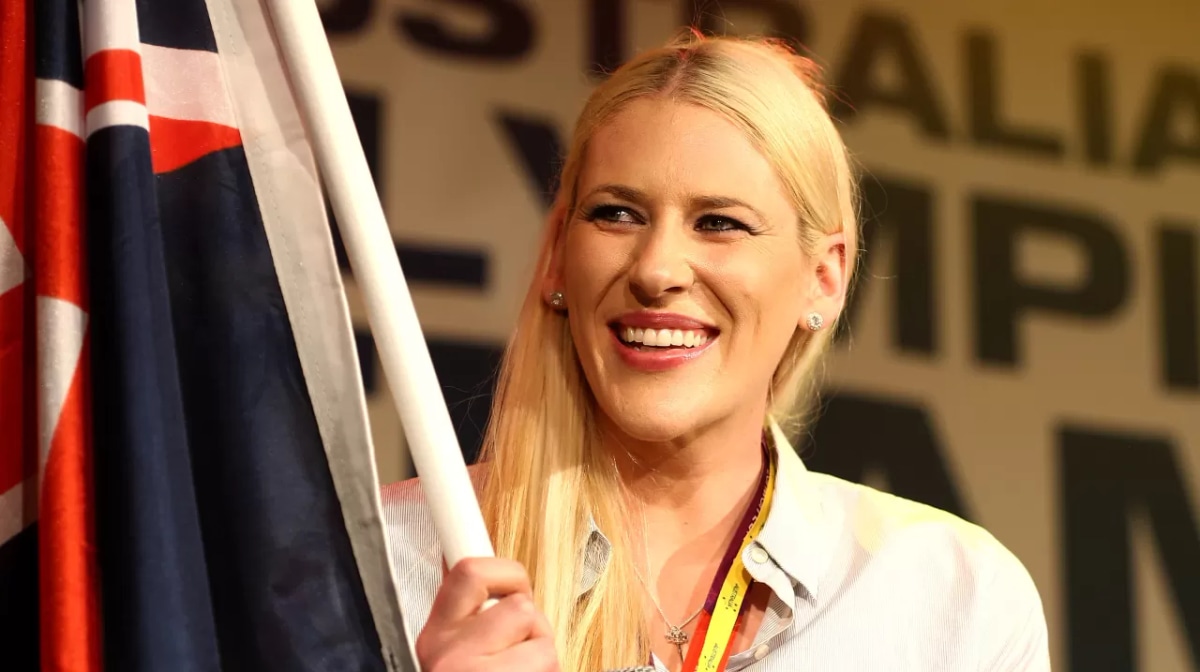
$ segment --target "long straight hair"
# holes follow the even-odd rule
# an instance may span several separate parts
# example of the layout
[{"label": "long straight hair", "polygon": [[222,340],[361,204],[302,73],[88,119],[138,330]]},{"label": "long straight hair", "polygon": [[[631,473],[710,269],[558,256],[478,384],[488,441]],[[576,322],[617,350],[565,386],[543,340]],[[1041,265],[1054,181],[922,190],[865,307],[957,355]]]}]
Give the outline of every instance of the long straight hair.
[{"label": "long straight hair", "polygon": [[[595,131],[633,100],[650,96],[699,106],[720,114],[740,128],[774,167],[796,209],[801,244],[809,255],[823,235],[844,232],[847,273],[854,269],[857,240],[857,199],[855,181],[846,149],[828,113],[815,65],[776,41],[704,37],[693,31],[629,61],[595,89],[578,118],[540,250],[536,270],[502,363],[481,459],[488,465],[481,491],[481,505],[498,554],[522,562],[531,575],[535,599],[554,629],[562,670],[585,672],[641,664],[649,658],[649,643],[628,540],[629,525],[616,466],[598,440],[592,397],[580,365],[566,318],[548,306],[542,289],[554,249],[576,207],[576,182],[587,146]],[[813,373],[837,321],[816,334],[797,328],[768,388],[770,415],[796,430],[814,398]],[[590,520],[611,542],[611,556],[595,584],[581,597],[577,593]]]}]

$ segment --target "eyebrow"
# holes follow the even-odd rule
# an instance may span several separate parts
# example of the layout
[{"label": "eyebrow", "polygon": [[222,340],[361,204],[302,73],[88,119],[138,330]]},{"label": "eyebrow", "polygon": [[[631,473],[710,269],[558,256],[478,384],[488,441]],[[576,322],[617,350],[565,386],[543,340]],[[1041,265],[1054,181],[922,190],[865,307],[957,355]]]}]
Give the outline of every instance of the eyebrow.
[{"label": "eyebrow", "polygon": [[[746,202],[733,197],[713,195],[696,195],[688,198],[689,205],[697,209],[720,209],[737,207],[744,208],[750,211],[760,220],[765,222],[767,220],[759,210]],[[618,184],[604,184],[590,191],[585,198],[589,198],[597,194],[606,193],[621,199],[636,203],[643,204],[650,200],[646,193],[630,186]]]}]

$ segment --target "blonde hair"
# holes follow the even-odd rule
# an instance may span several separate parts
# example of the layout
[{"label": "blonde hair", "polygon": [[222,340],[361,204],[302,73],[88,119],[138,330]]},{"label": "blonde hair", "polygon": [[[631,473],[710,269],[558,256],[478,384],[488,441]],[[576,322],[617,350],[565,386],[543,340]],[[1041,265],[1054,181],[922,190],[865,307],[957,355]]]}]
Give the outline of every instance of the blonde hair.
[{"label": "blonde hair", "polygon": [[[561,175],[556,202],[547,225],[535,274],[502,365],[481,458],[488,464],[480,502],[498,554],[521,561],[530,572],[536,601],[553,627],[562,668],[569,672],[589,672],[644,663],[649,657],[648,639],[626,534],[627,522],[617,469],[598,441],[593,415],[594,401],[582,373],[566,319],[547,305],[541,289],[558,236],[576,207],[576,182],[590,137],[632,100],[654,96],[702,107],[720,114],[739,127],[773,165],[797,210],[802,244],[810,255],[824,234],[844,233],[847,271],[853,270],[857,240],[856,188],[847,153],[827,111],[814,64],[775,41],[704,37],[691,31],[662,47],[641,54],[614,72],[593,91],[579,117]],[[812,374],[836,324],[814,334],[797,328],[768,390],[771,417],[797,425],[814,398]],[[590,519],[612,543],[610,560],[591,590],[577,598],[577,588]]]}]

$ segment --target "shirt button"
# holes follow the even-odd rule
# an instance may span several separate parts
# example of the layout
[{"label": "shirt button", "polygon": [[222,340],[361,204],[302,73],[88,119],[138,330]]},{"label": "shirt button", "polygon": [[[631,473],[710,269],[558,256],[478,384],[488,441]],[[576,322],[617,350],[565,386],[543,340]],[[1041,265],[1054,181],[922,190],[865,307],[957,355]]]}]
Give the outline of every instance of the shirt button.
[{"label": "shirt button", "polygon": [[768,654],[769,650],[769,645],[764,644],[756,648],[754,652],[754,656],[755,660],[761,660]]},{"label": "shirt button", "polygon": [[769,558],[768,553],[760,547],[755,546],[750,551],[750,557],[753,562],[759,564],[763,564],[767,562]]}]

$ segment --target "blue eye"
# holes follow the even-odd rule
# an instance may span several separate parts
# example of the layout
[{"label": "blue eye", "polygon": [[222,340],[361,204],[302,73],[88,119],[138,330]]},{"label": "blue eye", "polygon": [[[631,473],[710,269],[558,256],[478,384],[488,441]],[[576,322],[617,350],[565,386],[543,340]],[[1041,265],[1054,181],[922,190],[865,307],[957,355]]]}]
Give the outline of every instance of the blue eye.
[{"label": "blue eye", "polygon": [[740,230],[750,232],[750,228],[738,220],[729,217],[721,216],[710,216],[703,217],[697,221],[695,228],[700,231],[723,232]]},{"label": "blue eye", "polygon": [[641,219],[630,209],[622,206],[614,205],[598,205],[588,210],[585,215],[586,220],[592,222],[600,221],[616,223],[638,223]]}]

